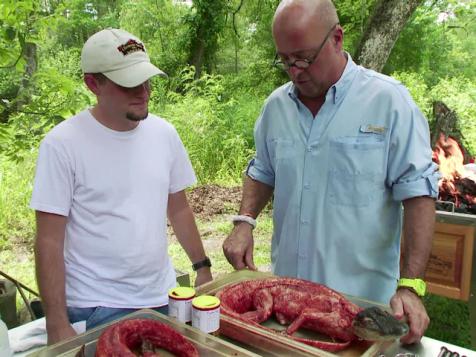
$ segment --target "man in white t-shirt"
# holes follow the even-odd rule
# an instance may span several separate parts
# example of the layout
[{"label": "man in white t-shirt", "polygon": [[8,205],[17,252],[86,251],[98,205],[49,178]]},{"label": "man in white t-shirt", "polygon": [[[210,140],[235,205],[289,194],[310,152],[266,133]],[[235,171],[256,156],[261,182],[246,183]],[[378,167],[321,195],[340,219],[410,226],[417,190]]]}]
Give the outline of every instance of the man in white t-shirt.
[{"label": "man in white t-shirt", "polygon": [[47,134],[40,147],[33,193],[30,206],[36,210],[37,232],[35,247],[37,277],[45,314],[49,345],[76,334],[69,323],[86,319],[88,329],[141,308],[154,308],[162,312],[167,312],[167,290],[176,285],[175,272],[167,252],[166,216],[170,222],[180,243],[189,257],[197,274],[195,284],[199,285],[212,280],[209,260],[206,255],[184,190],[197,181],[186,151],[174,127],[162,119],[148,113],[151,77],[166,74],[151,64],[143,43],[135,36],[119,29],[105,29],[91,36],[82,48],[81,61],[85,85],[97,96],[97,104],[91,109],[85,110],[58,125]]}]

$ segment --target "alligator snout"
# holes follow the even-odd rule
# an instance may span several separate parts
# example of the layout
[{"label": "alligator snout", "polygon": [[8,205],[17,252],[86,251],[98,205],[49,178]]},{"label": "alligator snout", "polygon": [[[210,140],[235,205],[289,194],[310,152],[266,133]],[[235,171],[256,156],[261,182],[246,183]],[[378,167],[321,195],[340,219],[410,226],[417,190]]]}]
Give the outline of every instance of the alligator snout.
[{"label": "alligator snout", "polygon": [[398,320],[388,312],[376,307],[370,307],[358,313],[353,320],[353,326],[354,334],[360,338],[365,340],[369,340],[373,341],[378,340],[392,340],[405,335],[409,332],[409,328],[406,323]]}]

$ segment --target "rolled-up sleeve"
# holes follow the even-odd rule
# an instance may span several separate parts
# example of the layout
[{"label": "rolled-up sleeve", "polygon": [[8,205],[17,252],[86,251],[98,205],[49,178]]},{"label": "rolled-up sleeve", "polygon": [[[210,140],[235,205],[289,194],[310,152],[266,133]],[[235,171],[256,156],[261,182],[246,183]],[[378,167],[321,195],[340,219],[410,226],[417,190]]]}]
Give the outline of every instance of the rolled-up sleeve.
[{"label": "rolled-up sleeve", "polygon": [[400,87],[401,101],[401,110],[395,114],[395,125],[392,131],[390,144],[388,168],[387,184],[392,187],[393,200],[402,201],[413,197],[426,196],[437,198],[438,192],[438,182],[440,175],[438,171],[438,167],[432,160],[432,154],[428,124],[425,118],[416,105],[405,88]]},{"label": "rolled-up sleeve", "polygon": [[271,161],[267,146],[267,142],[265,134],[266,132],[265,127],[268,121],[267,114],[267,106],[265,105],[255,125],[254,132],[254,137],[256,152],[255,157],[250,161],[246,170],[246,173],[250,178],[268,185],[274,187],[275,183],[275,173]]},{"label": "rolled-up sleeve", "polygon": [[438,192],[438,181],[440,176],[438,172],[438,167],[436,164],[432,163],[428,168],[418,179],[411,181],[405,181],[398,183],[393,186],[393,196],[395,200],[402,201],[414,197],[424,196],[428,196],[433,198],[437,198]]}]

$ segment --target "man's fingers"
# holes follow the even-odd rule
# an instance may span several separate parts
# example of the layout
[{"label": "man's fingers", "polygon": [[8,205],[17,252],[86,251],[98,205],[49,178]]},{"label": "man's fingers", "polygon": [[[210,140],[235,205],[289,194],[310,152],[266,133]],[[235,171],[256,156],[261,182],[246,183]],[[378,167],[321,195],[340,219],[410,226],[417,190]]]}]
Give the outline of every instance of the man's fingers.
[{"label": "man's fingers", "polygon": [[429,324],[429,317],[421,300],[413,292],[403,289],[398,291],[392,298],[390,304],[394,313],[395,317],[400,319],[405,316],[407,318],[407,322],[409,326],[409,333],[399,339],[402,344],[410,344],[419,342],[424,334]]},{"label": "man's fingers", "polygon": [[239,270],[246,268],[245,258],[244,256],[244,252],[242,252],[227,241],[223,244],[223,251],[225,256],[228,261],[233,267],[234,269]]},{"label": "man's fingers", "polygon": [[223,242],[223,251],[226,258],[231,265],[237,270],[248,268],[254,270],[256,270],[253,260],[253,239],[250,232],[245,232],[236,230]]},{"label": "man's fingers", "polygon": [[225,256],[230,264],[237,270],[239,270],[245,268],[245,264],[243,258],[240,258],[240,256],[233,252],[228,251],[224,249]]},{"label": "man's fingers", "polygon": [[400,320],[401,319],[404,317],[404,311],[403,302],[399,296],[398,295],[394,295],[390,301],[390,306],[392,310],[395,317],[396,318]]},{"label": "man's fingers", "polygon": [[245,263],[247,267],[251,270],[257,270],[256,266],[254,265],[253,256],[253,248],[252,246],[248,248],[245,255]]},{"label": "man's fingers", "polygon": [[415,343],[420,341],[423,334],[424,330],[420,324],[418,322],[414,321],[413,323],[409,323],[410,330],[408,334],[400,338],[400,342],[403,344],[410,344]]},{"label": "man's fingers", "polygon": [[426,330],[429,324],[429,318],[424,310],[423,311],[419,310],[413,311],[407,314],[408,318],[408,322],[410,329],[410,333],[400,339],[401,343],[406,344],[416,343],[420,341]]}]

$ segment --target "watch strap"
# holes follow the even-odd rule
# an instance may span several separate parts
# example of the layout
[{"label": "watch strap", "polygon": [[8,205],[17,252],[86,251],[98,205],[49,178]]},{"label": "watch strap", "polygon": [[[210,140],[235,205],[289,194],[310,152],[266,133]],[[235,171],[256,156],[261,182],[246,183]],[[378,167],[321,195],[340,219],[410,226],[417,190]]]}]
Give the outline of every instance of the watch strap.
[{"label": "watch strap", "polygon": [[196,271],[204,267],[211,267],[212,265],[210,260],[208,257],[204,257],[206,258],[201,261],[197,262],[192,265],[192,269],[195,271]]},{"label": "watch strap", "polygon": [[417,295],[421,297],[425,296],[426,290],[426,284],[422,279],[416,278],[400,278],[397,285],[398,288],[407,288],[411,290]]}]

